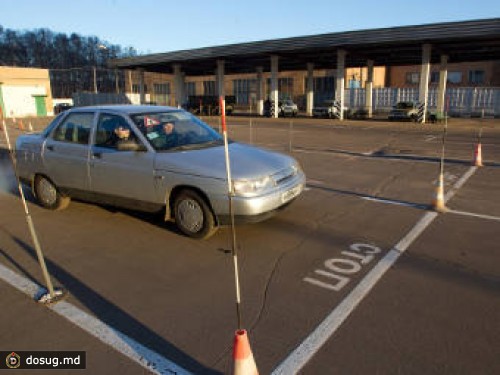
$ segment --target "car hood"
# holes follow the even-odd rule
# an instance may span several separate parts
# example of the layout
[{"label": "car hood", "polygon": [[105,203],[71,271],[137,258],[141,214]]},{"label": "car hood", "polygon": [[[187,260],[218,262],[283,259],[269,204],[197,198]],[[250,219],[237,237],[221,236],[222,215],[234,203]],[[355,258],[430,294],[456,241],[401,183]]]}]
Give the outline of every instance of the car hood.
[{"label": "car hood", "polygon": [[[184,174],[194,175],[222,179],[226,179],[227,175],[226,168],[224,146],[218,146],[203,149],[174,152],[163,152],[157,153],[155,161],[155,169]],[[294,159],[288,156],[248,145],[237,143],[230,143],[229,150],[232,179],[253,179],[273,174],[290,166],[294,163]]]}]

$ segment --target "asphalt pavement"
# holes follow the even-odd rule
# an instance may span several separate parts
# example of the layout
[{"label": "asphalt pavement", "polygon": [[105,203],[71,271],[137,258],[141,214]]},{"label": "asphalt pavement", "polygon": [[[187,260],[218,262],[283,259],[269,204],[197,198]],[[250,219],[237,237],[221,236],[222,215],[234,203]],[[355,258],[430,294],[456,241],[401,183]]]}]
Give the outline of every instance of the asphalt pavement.
[{"label": "asphalt pavement", "polygon": [[[500,252],[500,121],[495,119],[451,119],[446,130],[444,179],[447,213],[439,214],[430,210],[438,179],[444,124],[391,123],[380,121],[343,121],[300,118],[270,119],[242,117],[228,117],[229,134],[233,139],[290,154],[299,160],[307,176],[307,190],[285,210],[265,222],[237,227],[241,281],[243,327],[247,329],[257,365],[261,374],[495,374],[499,373],[498,348],[500,341]],[[77,350],[86,352],[88,374],[187,373],[206,374],[231,373],[233,336],[237,325],[229,228],[223,228],[207,241],[194,241],[180,234],[171,223],[164,223],[156,216],[75,201],[64,211],[52,212],[39,207],[27,189],[28,204],[54,283],[67,289],[70,296],[50,309],[33,301],[34,296],[44,284],[1,133],[0,158],[0,294],[5,305],[0,314],[0,351],[51,350]],[[471,166],[480,127],[484,167]],[[13,138],[22,132],[9,123]],[[219,119],[211,117],[206,121],[217,128]]]}]

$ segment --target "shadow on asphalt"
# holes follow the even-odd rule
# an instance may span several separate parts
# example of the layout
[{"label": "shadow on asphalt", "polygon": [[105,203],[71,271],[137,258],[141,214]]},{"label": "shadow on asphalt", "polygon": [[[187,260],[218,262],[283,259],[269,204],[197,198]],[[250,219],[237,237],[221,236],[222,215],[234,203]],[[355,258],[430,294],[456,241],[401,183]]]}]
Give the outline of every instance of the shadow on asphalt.
[{"label": "shadow on asphalt", "polygon": [[[196,374],[202,374],[213,375],[222,373],[206,367],[184,352],[179,349],[126,312],[90,288],[86,284],[69,273],[52,260],[45,258],[46,263],[50,274],[59,281],[70,294],[84,305],[99,319],[104,323],[123,334],[124,334],[171,361],[182,367],[186,370]],[[11,235],[14,241],[30,256],[38,262],[35,250],[29,245],[23,241]],[[1,254],[27,277],[38,284],[31,275],[10,257],[0,250]]]},{"label": "shadow on asphalt", "polygon": [[381,197],[363,193],[359,193],[351,191],[336,189],[323,186],[312,183],[307,183],[307,186],[311,188],[344,195],[348,195],[357,197],[362,198],[366,198],[375,200],[391,202],[392,203],[411,207],[423,210],[431,210],[432,206],[430,205],[422,204],[390,198]]}]

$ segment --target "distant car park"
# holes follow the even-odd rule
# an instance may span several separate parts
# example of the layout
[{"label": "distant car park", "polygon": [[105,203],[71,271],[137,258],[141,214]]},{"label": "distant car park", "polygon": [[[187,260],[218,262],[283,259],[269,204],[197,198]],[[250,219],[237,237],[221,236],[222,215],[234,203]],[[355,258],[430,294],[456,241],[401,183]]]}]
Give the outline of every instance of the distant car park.
[{"label": "distant car park", "polygon": [[59,103],[54,106],[54,114],[56,114],[56,115],[65,111],[72,108],[73,106],[67,103]]},{"label": "distant car park", "polygon": [[418,117],[418,109],[416,103],[412,102],[398,102],[391,110],[388,116],[388,121],[417,121]]},{"label": "distant car park", "polygon": [[[313,107],[313,112],[312,110],[313,117],[340,118],[339,110],[336,104],[336,100],[326,100],[318,105]],[[350,117],[350,111],[348,107],[344,107],[344,115],[345,119]]]},{"label": "distant car park", "polygon": [[284,117],[293,117],[297,116],[298,112],[298,108],[296,104],[291,100],[290,101],[289,99],[279,103],[279,110],[278,115]]}]

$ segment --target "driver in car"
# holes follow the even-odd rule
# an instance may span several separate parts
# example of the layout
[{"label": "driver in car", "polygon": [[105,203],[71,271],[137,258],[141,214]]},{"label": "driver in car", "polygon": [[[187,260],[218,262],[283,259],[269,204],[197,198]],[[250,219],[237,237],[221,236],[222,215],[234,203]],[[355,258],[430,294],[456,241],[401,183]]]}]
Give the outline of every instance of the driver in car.
[{"label": "driver in car", "polygon": [[107,142],[106,145],[112,147],[117,148],[118,145],[126,142],[132,140],[130,128],[126,125],[118,124],[115,128],[110,138]]}]

